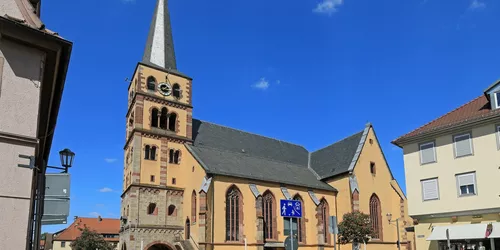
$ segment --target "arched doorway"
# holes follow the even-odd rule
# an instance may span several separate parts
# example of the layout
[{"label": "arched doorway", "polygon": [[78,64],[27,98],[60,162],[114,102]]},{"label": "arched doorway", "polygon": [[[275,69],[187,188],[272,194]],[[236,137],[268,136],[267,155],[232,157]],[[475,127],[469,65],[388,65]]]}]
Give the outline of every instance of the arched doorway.
[{"label": "arched doorway", "polygon": [[156,244],[148,248],[146,249],[148,250],[175,250],[173,249],[168,246],[164,244]]},{"label": "arched doorway", "polygon": [[190,222],[189,218],[186,219],[185,228],[185,240],[189,240],[190,238]]}]

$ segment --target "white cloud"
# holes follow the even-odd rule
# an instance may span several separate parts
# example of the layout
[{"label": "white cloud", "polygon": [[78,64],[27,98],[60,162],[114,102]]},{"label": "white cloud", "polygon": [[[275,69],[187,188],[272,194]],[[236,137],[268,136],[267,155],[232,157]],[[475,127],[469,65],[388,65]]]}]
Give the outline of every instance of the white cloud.
[{"label": "white cloud", "polygon": [[343,0],[323,0],[323,1],[317,4],[317,5],[313,10],[313,12],[318,13],[328,14],[330,15],[337,11],[338,11],[338,7],[343,4]]},{"label": "white cloud", "polygon": [[113,192],[113,189],[106,187],[99,189],[99,192],[103,192],[104,193],[109,192]]},{"label": "white cloud", "polygon": [[469,8],[471,10],[476,10],[483,9],[487,6],[486,5],[485,3],[478,0],[473,0],[470,5]]},{"label": "white cloud", "polygon": [[276,84],[278,85],[282,82],[280,80],[276,80]]},{"label": "white cloud", "polygon": [[104,161],[108,163],[113,163],[117,161],[117,159],[115,158],[105,158]]},{"label": "white cloud", "polygon": [[262,78],[258,81],[252,85],[255,88],[263,90],[267,90],[269,88],[269,84],[268,79],[267,81],[264,77]]},{"label": "white cloud", "polygon": [[93,217],[97,217],[101,215],[97,212],[90,212],[89,215]]}]

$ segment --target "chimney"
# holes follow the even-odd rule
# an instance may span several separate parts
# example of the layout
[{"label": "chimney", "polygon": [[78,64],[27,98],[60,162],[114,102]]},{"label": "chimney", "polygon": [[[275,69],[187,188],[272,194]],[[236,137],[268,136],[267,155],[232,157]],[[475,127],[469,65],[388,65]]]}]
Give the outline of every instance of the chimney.
[{"label": "chimney", "polygon": [[75,222],[78,218],[78,216],[74,216],[74,217]]},{"label": "chimney", "polygon": [[99,222],[102,221],[102,218],[99,214],[98,219]]}]

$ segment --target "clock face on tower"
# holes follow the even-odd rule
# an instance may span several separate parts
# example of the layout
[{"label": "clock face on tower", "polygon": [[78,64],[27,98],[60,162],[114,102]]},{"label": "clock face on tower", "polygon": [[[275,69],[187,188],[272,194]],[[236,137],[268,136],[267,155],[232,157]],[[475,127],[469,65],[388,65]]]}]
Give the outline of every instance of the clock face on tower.
[{"label": "clock face on tower", "polygon": [[159,92],[165,96],[167,96],[171,95],[172,91],[172,88],[170,84],[165,82],[163,82],[158,84],[158,88]]}]

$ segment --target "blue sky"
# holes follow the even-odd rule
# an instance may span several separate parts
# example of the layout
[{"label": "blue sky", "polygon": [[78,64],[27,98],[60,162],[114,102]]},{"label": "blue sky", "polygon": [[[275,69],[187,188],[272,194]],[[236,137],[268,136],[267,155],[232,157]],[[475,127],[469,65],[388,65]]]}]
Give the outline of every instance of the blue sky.
[{"label": "blue sky", "polygon": [[[170,6],[178,66],[180,71],[194,78],[194,117],[303,145],[310,150],[316,150],[361,130],[368,121],[373,123],[389,164],[401,186],[405,188],[402,151],[391,144],[391,140],[481,95],[483,89],[499,77],[500,35],[498,31],[500,2],[492,0],[313,0],[233,1],[170,0]],[[71,216],[88,216],[119,217],[120,195],[123,172],[123,147],[125,139],[125,116],[127,108],[127,77],[131,77],[137,62],[141,59],[156,0],[77,0],[73,1],[43,1],[42,17],[48,28],[75,42],[51,155],[51,165],[59,164],[57,152],[66,146],[77,153],[72,170]],[[45,226],[44,231],[53,231],[67,226]]]}]

